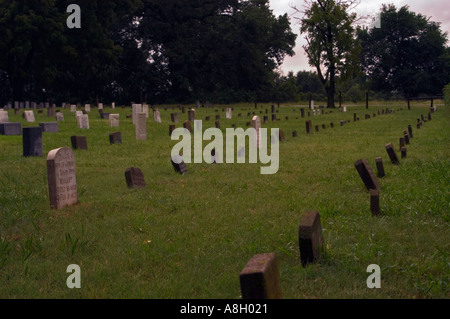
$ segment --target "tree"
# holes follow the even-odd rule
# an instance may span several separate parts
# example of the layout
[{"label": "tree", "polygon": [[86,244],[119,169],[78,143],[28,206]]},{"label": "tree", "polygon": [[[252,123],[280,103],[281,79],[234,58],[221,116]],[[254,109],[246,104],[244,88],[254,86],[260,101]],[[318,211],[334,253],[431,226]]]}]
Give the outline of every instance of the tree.
[{"label": "tree", "polygon": [[296,11],[304,14],[301,20],[301,33],[306,34],[305,38],[308,43],[304,47],[309,60],[309,64],[316,68],[319,78],[327,93],[327,107],[331,108],[335,108],[336,82],[338,77],[342,80],[349,78],[359,69],[359,60],[360,44],[356,37],[356,33],[353,25],[357,18],[355,13],[349,11],[359,3],[355,0],[350,1],[346,0],[305,0],[306,6],[306,10],[302,11],[294,7]]},{"label": "tree", "polygon": [[447,34],[441,31],[439,23],[433,22],[423,15],[409,11],[408,6],[404,6],[398,10],[394,5],[383,5],[381,15],[381,27],[369,30],[363,29],[358,31],[358,36],[361,41],[363,49],[361,55],[362,67],[367,76],[371,78],[374,89],[389,92],[398,92],[406,98],[413,97],[423,94],[440,94],[444,85],[450,81],[450,54],[449,48],[445,46],[447,42]]}]

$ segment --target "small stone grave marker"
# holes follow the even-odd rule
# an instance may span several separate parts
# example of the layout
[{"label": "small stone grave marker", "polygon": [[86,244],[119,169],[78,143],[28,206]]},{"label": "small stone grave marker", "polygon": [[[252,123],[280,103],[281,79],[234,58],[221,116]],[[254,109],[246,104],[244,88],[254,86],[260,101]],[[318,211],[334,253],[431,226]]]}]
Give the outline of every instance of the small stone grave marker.
[{"label": "small stone grave marker", "polygon": [[374,189],[378,190],[380,189],[380,185],[377,178],[374,173],[367,160],[363,159],[357,161],[354,165],[367,189],[368,190]]},{"label": "small stone grave marker", "polygon": [[267,254],[254,255],[241,272],[239,276],[240,278],[241,293],[243,299],[281,299],[282,297],[278,268],[275,253],[271,253]]},{"label": "small stone grave marker", "polygon": [[142,172],[139,168],[131,167],[126,169],[125,173],[125,177],[128,189],[129,188],[142,188],[146,186],[146,184],[143,173]]},{"label": "small stone grave marker", "polygon": [[88,148],[87,144],[87,140],[86,136],[71,136],[71,140],[72,148],[74,149],[87,150]]},{"label": "small stone grave marker", "polygon": [[109,140],[111,145],[114,144],[122,144],[122,139],[121,132],[114,132],[109,134]]},{"label": "small stone grave marker", "polygon": [[390,143],[385,146],[385,147],[391,161],[393,165],[399,165],[400,163],[399,161],[393,145],[394,144]]},{"label": "small stone grave marker", "polygon": [[301,220],[299,228],[299,248],[300,252],[301,262],[304,267],[309,263],[312,263],[318,260],[323,252],[323,247],[324,247],[322,235],[322,229],[319,212],[315,211],[316,212],[309,212],[305,213]]}]

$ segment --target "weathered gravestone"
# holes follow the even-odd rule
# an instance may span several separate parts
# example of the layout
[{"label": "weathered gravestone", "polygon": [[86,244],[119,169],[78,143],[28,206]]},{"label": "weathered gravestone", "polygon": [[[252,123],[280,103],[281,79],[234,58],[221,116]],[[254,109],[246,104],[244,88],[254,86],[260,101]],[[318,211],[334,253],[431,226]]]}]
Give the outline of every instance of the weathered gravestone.
[{"label": "weathered gravestone", "polygon": [[109,117],[109,121],[110,127],[119,127],[120,125],[120,114],[110,114]]},{"label": "weathered gravestone", "polygon": [[260,136],[261,124],[261,120],[259,116],[254,116],[252,120],[252,126],[255,130],[255,140],[253,141],[258,149],[261,145]]},{"label": "weathered gravestone", "polygon": [[21,123],[4,123],[0,124],[0,134],[3,135],[7,136],[22,135],[22,130]]},{"label": "weathered gravestone", "polygon": [[135,124],[135,134],[136,140],[147,140],[147,133],[146,120],[147,118],[145,113],[139,113],[136,115]]},{"label": "weathered gravestone", "polygon": [[57,112],[56,115],[56,120],[59,122],[64,121],[64,114],[61,112]]},{"label": "weathered gravestone", "polygon": [[283,130],[280,129],[279,132],[279,141],[284,142],[285,142],[285,136]]},{"label": "weathered gravestone", "polygon": [[178,113],[171,113],[171,121],[174,123],[178,123],[179,121],[178,117]]},{"label": "weathered gravestone", "polygon": [[87,144],[87,140],[86,136],[71,136],[71,140],[72,148],[75,149],[87,150],[88,148]]},{"label": "weathered gravestone", "polygon": [[192,109],[188,111],[188,120],[192,122],[195,121],[195,111],[196,110]]},{"label": "weathered gravestone", "polygon": [[408,129],[409,137],[412,138],[413,138],[413,130],[411,125],[408,125]]},{"label": "weathered gravestone", "polygon": [[380,179],[381,178],[385,176],[385,172],[383,162],[381,157],[379,157],[375,159],[377,170],[377,175]]},{"label": "weathered gravestone", "polygon": [[53,107],[49,107],[47,110],[47,117],[54,117],[55,115],[55,107],[51,106]]},{"label": "weathered gravestone", "polygon": [[122,139],[121,132],[114,132],[109,134],[109,140],[111,145],[114,144],[122,144]]},{"label": "weathered gravestone", "polygon": [[405,145],[409,145],[410,143],[410,138],[407,130],[405,130],[403,131],[404,137]]},{"label": "weathered gravestone", "polygon": [[399,148],[401,151],[401,148],[405,146],[405,138],[403,137],[402,136],[399,140]]},{"label": "weathered gravestone", "polygon": [[42,156],[43,149],[42,136],[42,127],[29,127],[27,128],[23,128],[23,156],[25,157]]},{"label": "weathered gravestone", "polygon": [[100,114],[100,118],[104,120],[109,120],[110,113],[106,113],[102,112]]},{"label": "weathered gravestone", "polygon": [[24,114],[23,115],[26,121],[26,122],[30,123],[34,123],[35,122],[35,118],[34,113],[33,111],[24,111]]},{"label": "weathered gravestone", "polygon": [[149,105],[145,104],[143,104],[142,107],[142,113],[145,113],[146,114],[146,118],[149,118]]},{"label": "weathered gravestone", "polygon": [[158,123],[161,123],[161,119],[160,112],[159,110],[154,110],[153,114],[154,116],[154,121]]},{"label": "weathered gravestone", "polygon": [[226,111],[226,119],[232,119],[232,110],[231,108],[227,108]]},{"label": "weathered gravestone", "polygon": [[146,186],[146,184],[143,173],[142,172],[139,168],[131,167],[126,169],[125,173],[125,177],[128,189],[129,188],[141,188]]},{"label": "weathered gravestone", "polygon": [[297,131],[294,130],[292,133],[292,135],[294,138],[298,137],[298,135]]},{"label": "weathered gravestone", "polygon": [[308,212],[304,214],[301,220],[299,228],[299,248],[300,252],[301,262],[304,267],[309,263],[312,263],[318,260],[323,252],[324,246],[322,236],[322,229],[319,212]]},{"label": "weathered gravestone", "polygon": [[91,110],[91,105],[89,104],[85,104],[85,112],[90,112]]},{"label": "weathered gravestone", "polygon": [[310,120],[308,121],[306,121],[306,132],[307,134],[311,134],[312,132],[312,121]]},{"label": "weathered gravestone", "polygon": [[377,190],[372,189],[371,191],[370,189],[370,207],[372,214],[372,216],[379,216],[380,212],[379,201],[379,191]]},{"label": "weathered gravestone", "polygon": [[178,155],[171,158],[171,161],[174,169],[176,173],[181,173],[179,174],[183,175],[188,172],[186,165],[183,160],[182,156]]},{"label": "weathered gravestone", "polygon": [[385,148],[386,150],[392,163],[392,164],[397,165],[401,164],[400,163],[399,161],[393,145],[394,144],[390,143],[385,146]]},{"label": "weathered gravestone", "polygon": [[183,127],[189,131],[191,133],[193,133],[192,124],[191,126],[191,121],[188,120],[183,123]]},{"label": "weathered gravestone", "polygon": [[59,131],[59,127],[57,122],[52,122],[48,123],[39,123],[39,126],[42,127],[42,131],[45,133],[58,133]]},{"label": "weathered gravestone", "polygon": [[140,104],[132,104],[132,118],[133,124],[136,124],[137,116],[138,114],[143,112],[142,105]]},{"label": "weathered gravestone", "polygon": [[3,110],[0,110],[0,123],[8,123],[9,121],[9,119],[8,112]]},{"label": "weathered gravestone", "polygon": [[76,111],[76,105],[70,105],[70,112],[75,113]]},{"label": "weathered gravestone", "polygon": [[281,299],[282,297],[278,268],[275,253],[270,253],[268,254],[263,254],[255,255],[247,264],[241,272],[239,276],[240,278],[241,293],[243,299]]},{"label": "weathered gravestone", "polygon": [[47,157],[47,164],[48,182],[50,205],[52,209],[61,209],[67,206],[71,206],[78,203],[75,158],[73,151],[69,148],[65,147],[50,151]]},{"label": "weathered gravestone", "polygon": [[362,159],[355,162],[354,165],[360,176],[367,190],[375,189],[378,190],[380,189],[380,185],[377,178],[374,173],[372,169],[366,159]]},{"label": "weathered gravestone", "polygon": [[81,129],[89,129],[89,116],[87,114],[83,114],[79,116],[77,116],[77,120],[78,128]]}]

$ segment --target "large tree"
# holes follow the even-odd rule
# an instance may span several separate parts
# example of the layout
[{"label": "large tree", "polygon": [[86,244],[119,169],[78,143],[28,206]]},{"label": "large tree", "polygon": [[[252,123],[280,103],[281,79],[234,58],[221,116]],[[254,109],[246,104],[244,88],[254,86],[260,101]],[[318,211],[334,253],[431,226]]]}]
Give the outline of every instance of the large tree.
[{"label": "large tree", "polygon": [[301,21],[301,33],[305,35],[307,43],[304,47],[309,60],[309,64],[316,68],[318,76],[326,91],[327,95],[327,106],[331,108],[335,108],[336,82],[338,78],[341,80],[347,79],[359,69],[359,58],[360,46],[359,42],[356,38],[356,31],[353,25],[357,19],[357,15],[350,12],[359,2],[346,0],[305,0],[305,10],[294,9],[303,14]]},{"label": "large tree", "polygon": [[399,93],[408,98],[417,96],[421,94],[440,94],[444,85],[450,81],[450,50],[446,47],[447,39],[447,34],[441,31],[439,23],[433,22],[425,16],[411,12],[407,6],[398,9],[393,5],[383,5],[381,15],[381,28],[376,28],[369,30],[365,29],[358,31],[363,47],[361,58],[363,70],[372,81],[374,89],[389,92]]}]

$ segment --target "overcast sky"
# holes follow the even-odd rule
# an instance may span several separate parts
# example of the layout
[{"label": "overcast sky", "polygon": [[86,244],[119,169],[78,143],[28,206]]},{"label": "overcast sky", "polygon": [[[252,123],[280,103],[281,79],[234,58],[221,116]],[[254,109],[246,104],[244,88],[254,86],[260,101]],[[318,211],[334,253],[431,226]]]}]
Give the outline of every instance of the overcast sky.
[{"label": "overcast sky", "polygon": [[[433,21],[441,23],[441,30],[450,34],[450,5],[448,0],[416,0],[412,1],[398,0],[361,0],[360,4],[356,9],[359,15],[374,16],[379,12],[383,3],[391,4],[395,4],[397,8],[408,5],[411,11],[422,14],[428,17]],[[291,18],[291,27],[294,32],[298,34],[295,50],[295,56],[291,57],[286,57],[282,68],[285,74],[290,71],[297,72],[301,70],[312,70],[309,66],[305,53],[302,47],[305,42],[302,35],[299,35],[300,26],[295,18]],[[296,12],[291,7],[292,5],[302,9],[305,0],[270,0],[270,6],[276,16],[282,15],[286,13],[291,16]]]}]

